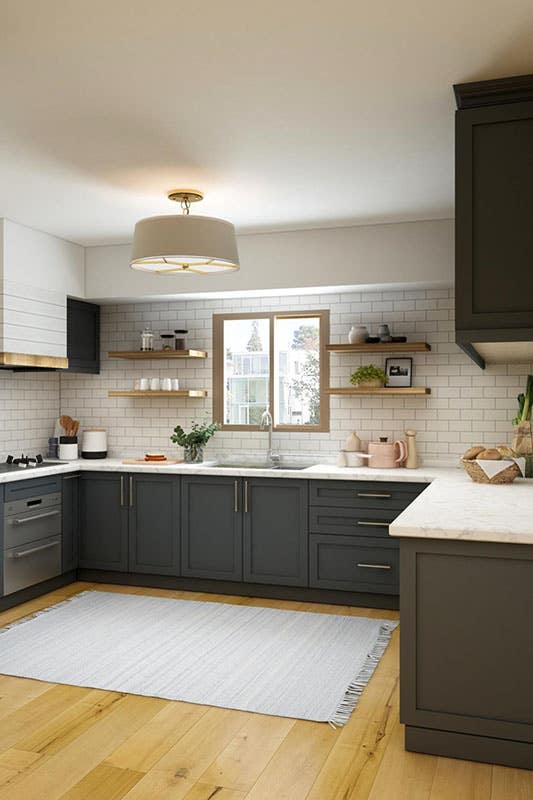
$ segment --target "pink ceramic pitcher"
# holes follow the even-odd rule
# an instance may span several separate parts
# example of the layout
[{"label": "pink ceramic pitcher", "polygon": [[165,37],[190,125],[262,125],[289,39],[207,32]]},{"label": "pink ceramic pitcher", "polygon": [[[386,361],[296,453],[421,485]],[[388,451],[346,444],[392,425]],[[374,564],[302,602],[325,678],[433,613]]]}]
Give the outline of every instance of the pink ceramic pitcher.
[{"label": "pink ceramic pitcher", "polygon": [[397,468],[404,465],[407,458],[407,447],[405,441],[401,440],[397,440],[393,442],[389,442],[387,437],[380,437],[380,441],[368,442],[368,452],[371,457],[369,461],[369,467],[379,469],[388,469]]}]

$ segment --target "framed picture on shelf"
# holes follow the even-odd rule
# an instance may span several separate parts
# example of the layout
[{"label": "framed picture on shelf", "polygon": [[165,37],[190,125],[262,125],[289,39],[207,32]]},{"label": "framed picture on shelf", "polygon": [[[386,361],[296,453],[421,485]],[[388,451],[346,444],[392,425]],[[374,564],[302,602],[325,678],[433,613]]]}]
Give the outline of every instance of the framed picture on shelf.
[{"label": "framed picture on shelf", "polygon": [[386,359],[385,364],[385,371],[387,378],[387,387],[408,387],[412,386],[412,365],[413,359],[410,357],[391,357]]}]

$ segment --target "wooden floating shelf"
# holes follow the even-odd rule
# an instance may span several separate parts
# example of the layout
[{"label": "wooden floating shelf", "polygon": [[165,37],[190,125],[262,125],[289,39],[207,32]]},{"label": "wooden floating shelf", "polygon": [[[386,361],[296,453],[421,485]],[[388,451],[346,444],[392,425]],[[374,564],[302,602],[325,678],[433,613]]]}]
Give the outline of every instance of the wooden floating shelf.
[{"label": "wooden floating shelf", "polygon": [[149,360],[158,359],[183,359],[192,358],[205,359],[208,355],[207,351],[190,349],[184,350],[171,350],[165,351],[161,350],[147,351],[111,351],[107,354],[109,358],[140,359],[145,359]]},{"label": "wooden floating shelf", "polygon": [[351,396],[372,395],[390,396],[395,395],[429,395],[432,389],[425,387],[418,387],[364,388],[338,387],[340,388],[330,388],[326,390],[328,394],[345,395]]},{"label": "wooden floating shelf", "polygon": [[108,397],[141,397],[145,398],[162,397],[185,397],[194,398],[207,397],[208,394],[206,390],[185,389],[173,391],[159,390],[155,391],[151,390],[113,390],[108,392]]},{"label": "wooden floating shelf", "polygon": [[389,353],[412,352],[426,352],[431,351],[431,345],[425,342],[393,342],[389,343],[381,343],[341,344],[326,344],[327,351],[338,353]]}]

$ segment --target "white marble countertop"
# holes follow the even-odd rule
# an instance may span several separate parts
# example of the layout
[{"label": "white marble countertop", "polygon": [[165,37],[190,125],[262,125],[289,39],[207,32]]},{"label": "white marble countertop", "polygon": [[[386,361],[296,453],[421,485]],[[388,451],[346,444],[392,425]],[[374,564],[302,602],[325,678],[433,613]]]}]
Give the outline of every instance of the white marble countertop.
[{"label": "white marble countertop", "polygon": [[422,483],[428,483],[440,477],[450,478],[454,474],[462,476],[461,471],[451,467],[421,467],[414,470],[400,469],[342,468],[329,464],[317,464],[299,469],[277,469],[225,466],[223,462],[207,461],[197,464],[180,463],[173,465],[152,463],[134,464],[125,464],[122,458],[108,458],[94,460],[80,459],[62,464],[53,464],[49,466],[36,468],[23,468],[7,473],[0,473],[0,483],[50,475],[82,471],[116,471],[137,473],[186,474],[211,475],[233,475],[241,477],[304,478],[314,479],[341,480],[396,481]]},{"label": "white marble countertop", "polygon": [[342,468],[329,464],[318,464],[299,470],[282,470],[226,467],[213,461],[194,464],[161,465],[157,464],[125,465],[120,457],[99,460],[80,459],[63,465],[57,464],[36,469],[31,468],[0,474],[0,483],[82,471],[118,471],[136,473],[188,474],[201,475],[234,475],[240,477],[259,477],[334,480],[412,482],[430,484],[389,527],[390,535],[396,537],[416,537],[533,544],[533,480],[519,479],[508,485],[475,484],[461,468],[424,466],[414,470],[401,469],[383,470],[367,468]]},{"label": "white marble countertop", "polygon": [[441,478],[436,480],[403,511],[389,527],[390,535],[396,537],[417,537],[437,539],[466,540],[519,544],[533,544],[533,479],[517,479],[512,484],[498,485],[473,483],[464,473],[462,480]]}]

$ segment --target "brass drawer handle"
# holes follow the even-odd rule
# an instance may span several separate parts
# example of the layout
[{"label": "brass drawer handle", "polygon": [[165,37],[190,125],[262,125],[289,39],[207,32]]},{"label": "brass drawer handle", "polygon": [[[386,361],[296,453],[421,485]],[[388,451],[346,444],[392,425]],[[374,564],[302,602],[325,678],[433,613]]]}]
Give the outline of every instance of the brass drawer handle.
[{"label": "brass drawer handle", "polygon": [[357,563],[356,566],[360,568],[377,569],[386,570],[390,570],[392,569],[391,565],[378,564],[362,563]]},{"label": "brass drawer handle", "polygon": [[248,480],[245,480],[244,485],[244,509],[245,513],[248,513]]},{"label": "brass drawer handle", "polygon": [[124,508],[124,477],[122,474],[120,477],[120,506]]},{"label": "brass drawer handle", "polygon": [[237,513],[238,511],[238,480],[234,480],[234,512]]},{"label": "brass drawer handle", "polygon": [[378,527],[388,527],[389,523],[387,522],[373,521],[363,521],[359,520],[355,523],[359,526]]},{"label": "brass drawer handle", "polygon": [[371,493],[357,492],[356,495],[357,497],[366,498],[376,498],[389,499],[393,496],[389,493]]},{"label": "brass drawer handle", "polygon": [[129,475],[129,507],[133,507],[134,503],[133,486],[133,476]]}]

